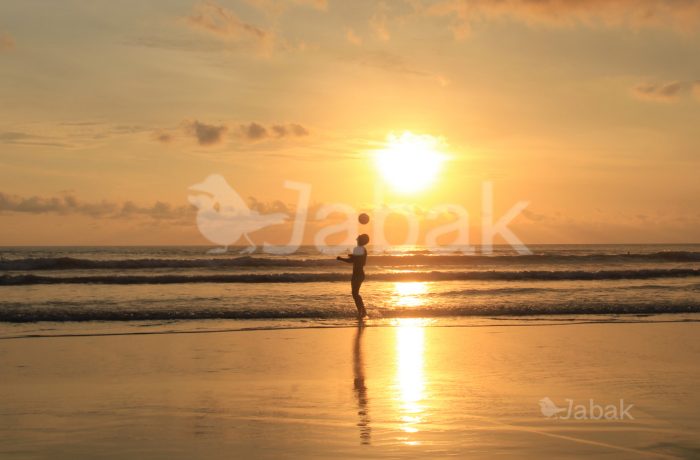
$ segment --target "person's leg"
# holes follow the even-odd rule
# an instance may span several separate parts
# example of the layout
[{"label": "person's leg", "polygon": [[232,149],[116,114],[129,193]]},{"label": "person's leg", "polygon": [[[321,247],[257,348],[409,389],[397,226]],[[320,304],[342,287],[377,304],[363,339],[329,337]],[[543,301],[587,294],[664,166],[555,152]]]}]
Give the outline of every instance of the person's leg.
[{"label": "person's leg", "polygon": [[359,292],[363,281],[365,277],[359,277],[353,276],[351,283],[352,292],[352,296],[358,311],[358,316],[362,317],[366,315],[366,312],[362,297]]}]

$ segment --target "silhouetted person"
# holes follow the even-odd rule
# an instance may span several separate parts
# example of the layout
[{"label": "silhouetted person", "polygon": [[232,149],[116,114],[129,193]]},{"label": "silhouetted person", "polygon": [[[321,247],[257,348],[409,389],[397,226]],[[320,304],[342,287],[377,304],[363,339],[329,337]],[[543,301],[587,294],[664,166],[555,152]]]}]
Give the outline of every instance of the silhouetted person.
[{"label": "silhouetted person", "polygon": [[364,364],[362,346],[362,335],[364,331],[364,325],[359,323],[354,340],[353,355],[353,360],[354,390],[357,400],[359,419],[357,425],[360,431],[360,443],[370,445],[371,435],[371,430],[368,409],[368,400],[367,389],[365,382]]},{"label": "silhouetted person", "polygon": [[363,300],[359,292],[365,277],[364,268],[367,258],[367,251],[365,247],[369,242],[369,236],[365,234],[357,236],[357,244],[352,253],[345,258],[338,256],[337,259],[348,263],[353,263],[353,271],[351,281],[351,286],[352,296],[358,311],[358,319],[364,319],[367,315]]}]

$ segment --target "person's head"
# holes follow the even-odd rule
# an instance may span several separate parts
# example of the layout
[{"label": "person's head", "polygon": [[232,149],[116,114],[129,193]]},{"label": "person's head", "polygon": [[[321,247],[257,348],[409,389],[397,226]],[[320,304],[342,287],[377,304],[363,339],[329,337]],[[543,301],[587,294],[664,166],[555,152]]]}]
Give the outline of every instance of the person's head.
[{"label": "person's head", "polygon": [[366,234],[362,234],[357,237],[357,242],[359,246],[364,246],[368,244],[370,239],[368,235]]}]

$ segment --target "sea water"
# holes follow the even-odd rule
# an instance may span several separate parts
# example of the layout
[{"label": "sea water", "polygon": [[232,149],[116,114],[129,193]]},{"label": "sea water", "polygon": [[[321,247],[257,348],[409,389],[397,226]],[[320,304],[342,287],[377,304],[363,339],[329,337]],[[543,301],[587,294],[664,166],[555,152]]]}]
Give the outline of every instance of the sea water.
[{"label": "sea water", "polygon": [[[0,247],[0,335],[56,333],[92,330],[172,330],[186,331],[212,328],[212,320],[228,321],[225,327],[293,327],[346,325],[354,321],[356,311],[350,293],[350,266],[311,247],[303,247],[292,255],[242,254],[235,248],[224,254],[209,254],[206,247]],[[507,246],[497,247],[492,255],[473,255],[434,253],[424,247],[399,247],[369,256],[362,292],[372,321],[381,325],[398,318],[421,317],[442,324],[479,324],[485,321],[524,321],[597,320],[637,321],[654,315],[693,320],[700,311],[700,245],[530,245],[531,255],[520,255]]]}]

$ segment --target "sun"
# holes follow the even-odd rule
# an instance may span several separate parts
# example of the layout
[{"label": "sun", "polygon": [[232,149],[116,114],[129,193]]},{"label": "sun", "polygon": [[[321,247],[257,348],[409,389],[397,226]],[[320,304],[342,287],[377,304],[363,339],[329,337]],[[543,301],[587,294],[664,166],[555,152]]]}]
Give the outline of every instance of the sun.
[{"label": "sun", "polygon": [[399,136],[392,134],[388,135],[386,148],[377,152],[376,157],[376,164],[383,178],[397,191],[403,193],[413,193],[423,190],[432,183],[440,170],[444,157],[438,150],[441,142],[438,138],[428,135],[418,135],[407,131]]}]

